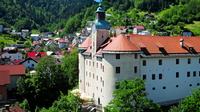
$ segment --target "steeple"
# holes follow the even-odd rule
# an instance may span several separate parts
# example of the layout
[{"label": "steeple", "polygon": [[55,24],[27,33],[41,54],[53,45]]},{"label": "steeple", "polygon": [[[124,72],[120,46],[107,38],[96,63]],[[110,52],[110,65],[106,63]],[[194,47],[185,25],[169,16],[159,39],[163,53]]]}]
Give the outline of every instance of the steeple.
[{"label": "steeple", "polygon": [[105,20],[105,12],[104,8],[100,2],[99,6],[96,11],[96,19],[99,20]]}]

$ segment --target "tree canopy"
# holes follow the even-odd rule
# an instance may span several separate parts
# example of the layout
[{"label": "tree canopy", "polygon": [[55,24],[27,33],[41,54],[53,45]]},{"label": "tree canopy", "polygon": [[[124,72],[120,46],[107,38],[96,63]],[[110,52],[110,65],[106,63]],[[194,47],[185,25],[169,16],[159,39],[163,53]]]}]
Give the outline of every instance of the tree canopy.
[{"label": "tree canopy", "polygon": [[132,80],[125,80],[117,83],[116,85],[116,89],[113,94],[114,96],[114,98],[105,109],[106,111],[107,112],[152,112],[160,111],[159,105],[155,104],[146,97],[145,88],[143,80],[139,79],[134,79]]}]

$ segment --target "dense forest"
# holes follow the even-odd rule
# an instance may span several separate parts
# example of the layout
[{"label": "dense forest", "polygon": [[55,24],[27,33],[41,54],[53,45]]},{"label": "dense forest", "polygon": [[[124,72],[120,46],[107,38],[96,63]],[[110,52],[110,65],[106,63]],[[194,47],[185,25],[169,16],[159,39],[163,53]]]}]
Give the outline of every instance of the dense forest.
[{"label": "dense forest", "polygon": [[93,2],[93,0],[73,0],[73,2],[71,2],[71,0],[25,0],[1,0],[0,3],[0,23],[5,25],[8,26],[12,26],[16,29],[19,30],[22,28],[26,28],[30,29],[35,28],[41,28],[41,26],[58,22],[67,19],[77,13],[89,6],[91,6]]},{"label": "dense forest", "polygon": [[[120,26],[143,25],[154,33],[159,32],[167,32],[171,35],[180,35],[182,31],[187,30],[192,31],[194,35],[200,35],[200,33],[197,29],[199,28],[200,12],[200,0],[104,0],[103,4],[107,10],[107,12],[110,16],[107,17],[108,21],[114,26]],[[73,0],[73,2],[70,0],[42,0],[38,1],[30,0],[0,0],[0,24],[11,26],[16,29],[19,30],[23,28],[35,29],[39,29],[41,31],[53,31],[57,30],[64,29],[64,32],[60,35],[62,36],[69,33],[73,33],[79,30],[85,26],[86,22],[94,20],[95,10],[97,7],[99,5],[92,0]]]}]

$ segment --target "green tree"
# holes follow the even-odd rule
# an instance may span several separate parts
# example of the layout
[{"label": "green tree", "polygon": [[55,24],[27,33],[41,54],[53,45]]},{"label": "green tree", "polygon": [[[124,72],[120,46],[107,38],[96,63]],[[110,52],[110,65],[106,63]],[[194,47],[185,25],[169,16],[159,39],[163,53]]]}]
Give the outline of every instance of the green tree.
[{"label": "green tree", "polygon": [[69,86],[71,89],[76,86],[77,86],[78,82],[78,53],[77,49],[75,49],[69,54],[65,55],[65,56],[62,61],[62,68],[65,74],[68,78]]},{"label": "green tree", "polygon": [[116,89],[113,94],[114,96],[114,98],[105,109],[106,111],[107,112],[153,112],[160,111],[159,105],[153,103],[153,102],[146,98],[145,88],[144,81],[140,79],[136,79],[132,80],[125,80],[117,83],[116,85]]},{"label": "green tree", "polygon": [[187,97],[178,104],[178,106],[175,106],[170,109],[169,112],[199,112],[200,110],[200,89],[196,89],[198,90],[193,91],[192,95]]},{"label": "green tree", "polygon": [[23,98],[27,99],[30,105],[31,109],[34,109],[36,106],[41,107],[47,107],[53,104],[52,103],[52,102],[57,99],[60,94],[60,92],[67,93],[69,88],[68,80],[66,76],[61,69],[61,67],[58,63],[57,65],[57,60],[50,56],[49,56],[41,59],[36,68],[36,73],[34,76],[30,76],[19,80],[18,85],[18,92]]},{"label": "green tree", "polygon": [[81,112],[81,102],[80,104],[81,100],[79,98],[70,93],[67,95],[61,95],[60,99],[59,100],[54,102],[52,106],[53,107],[51,107],[48,109],[43,109],[39,112]]}]

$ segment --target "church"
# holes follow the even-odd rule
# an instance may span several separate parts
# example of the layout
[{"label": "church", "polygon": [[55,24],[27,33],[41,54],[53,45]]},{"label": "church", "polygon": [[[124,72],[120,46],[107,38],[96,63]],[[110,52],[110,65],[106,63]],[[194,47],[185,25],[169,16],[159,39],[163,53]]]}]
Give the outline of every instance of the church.
[{"label": "church", "polygon": [[114,37],[110,37],[110,31],[111,27],[109,23],[105,20],[105,12],[104,8],[100,5],[96,11],[96,19],[94,22],[91,35],[79,46],[79,89],[81,93],[91,97],[94,101],[96,105],[100,105],[104,107],[112,100],[113,96],[112,94],[115,89],[115,83],[118,81],[136,78],[139,77],[145,81],[145,89],[147,93],[147,97],[155,102],[162,105],[166,105],[174,103],[187,96],[191,94],[192,90],[196,88],[200,87],[200,37],[183,37],[179,36],[175,37],[165,36],[145,36],[130,34],[121,34]]}]

